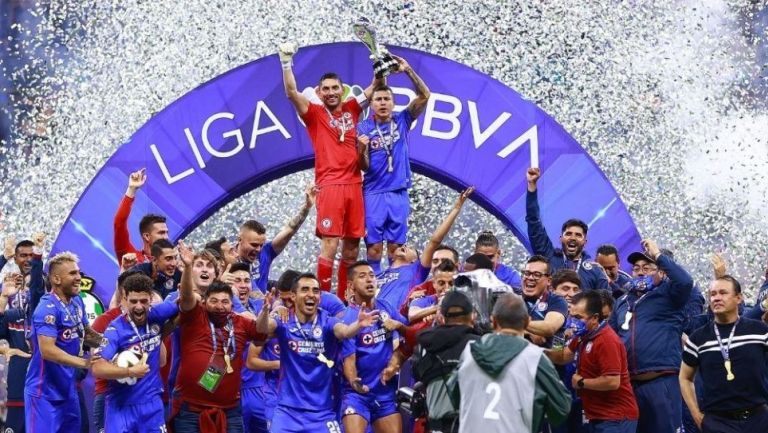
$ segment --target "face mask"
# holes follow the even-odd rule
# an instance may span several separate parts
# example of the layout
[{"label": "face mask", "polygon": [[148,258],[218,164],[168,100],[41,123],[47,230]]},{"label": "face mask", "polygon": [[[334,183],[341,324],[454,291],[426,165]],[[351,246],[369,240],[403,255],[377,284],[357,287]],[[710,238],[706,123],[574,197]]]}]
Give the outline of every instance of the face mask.
[{"label": "face mask", "polygon": [[230,312],[208,312],[209,320],[213,323],[215,327],[222,327],[226,324],[232,313]]},{"label": "face mask", "polygon": [[631,284],[632,285],[631,289],[636,291],[643,292],[649,291],[653,288],[654,284],[652,276],[645,276],[632,279]]},{"label": "face mask", "polygon": [[567,327],[573,331],[573,337],[581,337],[587,334],[588,331],[586,321],[580,319],[570,318],[568,320]]}]

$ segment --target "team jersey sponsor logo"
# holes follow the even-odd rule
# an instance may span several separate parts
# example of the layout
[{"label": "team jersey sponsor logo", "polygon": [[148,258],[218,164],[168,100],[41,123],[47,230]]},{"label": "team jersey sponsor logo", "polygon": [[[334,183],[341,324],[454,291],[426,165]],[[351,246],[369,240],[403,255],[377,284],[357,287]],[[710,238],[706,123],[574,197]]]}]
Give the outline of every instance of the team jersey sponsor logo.
[{"label": "team jersey sponsor logo", "polygon": [[324,342],[311,341],[303,340],[289,340],[288,345],[291,350],[299,354],[310,354],[317,355],[325,352]]},{"label": "team jersey sponsor logo", "polygon": [[593,267],[592,263],[590,262],[583,262],[582,267],[586,270],[591,270]]},{"label": "team jersey sponsor logo", "polygon": [[389,131],[382,133],[383,137],[383,142],[382,139],[375,130],[368,134],[371,136],[370,147],[372,151],[382,150],[386,146],[390,147],[390,150],[394,145],[400,138],[399,130],[395,127],[394,133],[390,135]]},{"label": "team jersey sponsor logo", "polygon": [[313,336],[316,338],[321,338],[322,336],[322,329],[319,327],[314,327],[312,333],[313,331]]},{"label": "team jersey sponsor logo", "polygon": [[168,290],[172,290],[174,286],[175,281],[172,279],[167,279],[165,282],[165,288]]},{"label": "team jersey sponsor logo", "polygon": [[360,340],[363,344],[368,346],[380,343],[386,341],[387,335],[387,329],[381,328],[372,332],[368,332],[363,334]]},{"label": "team jersey sponsor logo", "polygon": [[55,316],[49,314],[44,317],[44,322],[51,325],[55,324],[56,320]]},{"label": "team jersey sponsor logo", "polygon": [[68,328],[64,328],[61,332],[60,337],[61,335],[61,340],[66,341],[71,341],[77,338],[79,338],[78,329],[77,327],[72,327]]}]

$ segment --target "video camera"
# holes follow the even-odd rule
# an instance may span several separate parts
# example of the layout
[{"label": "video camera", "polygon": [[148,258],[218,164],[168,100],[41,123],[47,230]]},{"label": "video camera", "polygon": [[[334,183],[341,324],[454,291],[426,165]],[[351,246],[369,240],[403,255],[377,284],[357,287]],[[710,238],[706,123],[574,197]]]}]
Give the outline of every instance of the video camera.
[{"label": "video camera", "polygon": [[413,418],[418,418],[426,416],[427,412],[426,395],[426,390],[424,384],[421,382],[416,382],[413,387],[402,387],[397,389],[396,394],[396,401],[398,409],[405,412]]}]

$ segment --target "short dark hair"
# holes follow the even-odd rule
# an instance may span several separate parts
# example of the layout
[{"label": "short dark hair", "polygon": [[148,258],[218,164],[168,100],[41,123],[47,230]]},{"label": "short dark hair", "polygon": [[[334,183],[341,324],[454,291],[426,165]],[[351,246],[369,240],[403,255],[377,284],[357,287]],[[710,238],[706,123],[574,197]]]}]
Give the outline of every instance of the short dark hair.
[{"label": "short dark hair", "polygon": [[554,274],[552,278],[551,286],[553,289],[565,282],[575,284],[581,289],[581,281],[577,271],[567,269],[561,269]]},{"label": "short dark hair", "polygon": [[209,286],[206,292],[204,297],[207,298],[211,295],[217,293],[224,293],[228,294],[230,298],[234,298],[233,297],[232,287],[228,284],[219,280],[214,280]]},{"label": "short dark hair", "polygon": [[612,244],[602,244],[597,248],[596,253],[596,254],[606,256],[615,255],[618,261],[619,259],[619,252],[617,248]]},{"label": "short dark hair", "polygon": [[549,274],[550,270],[550,263],[548,258],[542,255],[536,254],[528,258],[528,259],[525,264],[532,263],[537,263],[535,262],[545,263],[547,266],[547,274]]},{"label": "short dark hair", "polygon": [[583,300],[585,301],[585,311],[590,316],[597,315],[600,320],[604,319],[602,312],[603,304],[603,298],[598,290],[590,290],[592,291],[583,292],[576,294],[573,298],[573,305],[576,305]]},{"label": "short dark hair", "polygon": [[14,252],[17,253],[20,248],[25,247],[34,247],[35,245],[33,241],[29,240],[22,240],[16,244]]},{"label": "short dark hair", "polygon": [[449,251],[453,254],[454,258],[454,262],[458,263],[459,261],[459,254],[457,250],[445,244],[440,244],[439,246],[435,248],[434,252],[445,250]]},{"label": "short dark hair", "polygon": [[726,281],[731,283],[736,295],[742,294],[742,290],[741,285],[737,279],[736,279],[732,276],[728,274],[727,274],[720,277],[716,278],[716,281]]},{"label": "short dark hair", "polygon": [[278,291],[283,292],[291,291],[294,283],[297,278],[301,273],[295,270],[291,269],[286,269],[281,275],[277,281],[276,288],[277,286]]},{"label": "short dark hair", "polygon": [[490,231],[483,231],[479,234],[475,244],[475,248],[484,247],[492,247],[499,248],[499,241],[497,237]]},{"label": "short dark hair", "polygon": [[387,91],[391,93],[389,94],[393,94],[394,93],[392,89],[392,88],[387,85],[383,84],[376,86],[373,90],[372,95],[376,93],[377,92],[383,91]]},{"label": "short dark hair", "polygon": [[521,297],[511,293],[505,293],[499,297],[493,307],[492,314],[497,324],[502,328],[520,330],[525,329],[529,315],[526,307]]},{"label": "short dark hair", "polygon": [[263,224],[255,220],[247,220],[242,224],[240,228],[241,230],[245,229],[253,231],[260,235],[266,233],[266,229]]},{"label": "short dark hair", "polygon": [[129,276],[125,279],[122,286],[124,295],[127,297],[129,293],[133,292],[140,293],[148,293],[151,295],[153,288],[154,282],[150,277],[140,273]]},{"label": "short dark hair", "polygon": [[246,263],[238,262],[231,265],[230,264],[229,272],[232,273],[242,271],[248,272],[250,275],[250,267],[251,266]]},{"label": "short dark hair", "polygon": [[568,228],[576,226],[580,227],[583,231],[585,236],[587,235],[588,231],[588,225],[583,221],[579,219],[572,218],[564,222],[561,229],[561,233],[564,233]]},{"label": "short dark hair", "polygon": [[476,269],[485,269],[493,271],[494,268],[493,263],[485,254],[476,253],[469,256],[465,261],[465,263],[474,265]]},{"label": "short dark hair", "polygon": [[438,272],[456,272],[458,269],[456,265],[452,262],[444,260],[436,267],[435,271]]},{"label": "short dark hair", "polygon": [[347,276],[348,280],[352,280],[356,268],[362,266],[370,266],[370,263],[366,260],[359,260],[347,266]]},{"label": "short dark hair", "polygon": [[[613,296],[611,292],[607,290],[597,290],[597,291],[601,297],[603,307],[607,306],[611,311],[613,310],[614,302],[615,302]],[[600,318],[604,320],[605,317]]]},{"label": "short dark hair", "polygon": [[222,247],[223,243],[227,242],[227,238],[225,237],[221,237],[213,241],[211,241],[205,244],[204,248],[207,249],[211,249],[217,251],[222,255],[223,255]]},{"label": "short dark hair", "polygon": [[152,244],[151,249],[151,254],[153,258],[157,258],[161,256],[164,249],[173,249],[174,245],[167,239],[161,239],[163,238],[157,240]]},{"label": "short dark hair", "polygon": [[341,85],[343,85],[343,83],[339,75],[333,72],[327,72],[322,75],[318,81],[318,85],[321,85],[323,80],[329,79],[333,79],[338,80]]},{"label": "short dark hair", "polygon": [[312,279],[318,282],[319,284],[319,281],[315,274],[314,274],[310,272],[306,272],[300,274],[296,276],[291,287],[291,291],[295,293],[298,290],[299,286],[299,281],[302,279]]},{"label": "short dark hair", "polygon": [[117,284],[118,290],[122,290],[124,284],[126,279],[132,276],[137,275],[146,275],[141,271],[135,268],[131,268],[131,269],[125,271],[120,274],[117,279]]},{"label": "short dark hair", "polygon": [[146,214],[141,218],[139,225],[139,230],[141,234],[148,233],[151,231],[152,225],[159,223],[166,223],[166,217],[161,215],[155,214]]}]

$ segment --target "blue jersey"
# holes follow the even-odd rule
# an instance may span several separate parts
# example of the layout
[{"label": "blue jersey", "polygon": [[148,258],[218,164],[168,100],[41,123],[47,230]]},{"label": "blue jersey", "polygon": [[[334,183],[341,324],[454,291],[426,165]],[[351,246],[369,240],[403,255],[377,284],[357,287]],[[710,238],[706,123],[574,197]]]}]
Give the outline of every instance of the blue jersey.
[{"label": "blue jersey", "polygon": [[379,291],[376,296],[379,299],[384,300],[396,308],[400,308],[406,300],[409,290],[413,287],[425,281],[429,273],[429,268],[423,267],[419,261],[406,265],[395,268],[391,267],[377,276],[377,280],[379,285]]},{"label": "blue jersey", "polygon": [[108,381],[107,399],[120,406],[125,405],[132,405],[146,402],[148,398],[163,393],[163,387],[159,367],[160,347],[162,343],[162,325],[178,313],[178,306],[174,303],[163,302],[151,307],[144,326],[134,326],[125,315],[121,315],[110,323],[104,334],[106,344],[101,347],[98,352],[105,361],[112,362],[117,355],[126,350],[130,350],[139,356],[144,353],[148,354],[147,363],[150,372],[133,385],[122,384],[114,380]]},{"label": "blue jersey", "polygon": [[[393,114],[391,122],[377,123],[373,117],[362,121],[357,125],[358,136],[365,135],[370,138],[369,151],[370,164],[363,180],[363,188],[364,194],[369,194],[394,191],[411,187],[411,171],[408,148],[409,144],[408,136],[410,128],[414,120],[407,109]],[[388,168],[388,155],[392,156],[392,172]]]},{"label": "blue jersey", "polygon": [[253,262],[248,262],[244,260],[240,259],[240,262],[250,265],[250,271],[252,290],[258,290],[265,294],[268,288],[270,266],[278,254],[274,249],[271,241],[264,244],[261,250],[257,261]]},{"label": "blue jersey", "polygon": [[437,305],[437,295],[428,295],[430,296],[425,296],[414,300],[410,303],[409,308],[415,307],[420,309],[427,308],[432,306]]},{"label": "blue jersey", "polygon": [[299,409],[315,411],[325,411],[334,409],[331,386],[335,369],[328,366],[317,357],[322,353],[327,360],[336,360],[339,353],[340,344],[332,328],[341,321],[319,308],[315,320],[301,325],[293,313],[286,324],[278,319],[275,335],[279,342],[281,366],[278,391],[279,397],[279,405]]},{"label": "blue jersey", "polygon": [[[374,299],[374,306],[380,313],[380,319],[370,327],[362,328],[356,337],[344,340],[342,347],[342,357],[345,358],[352,355],[356,355],[357,376],[361,378],[362,383],[367,386],[373,398],[384,398],[393,399],[397,386],[397,378],[393,377],[386,385],[381,383],[381,372],[387,365],[393,352],[393,332],[387,331],[383,325],[384,321],[389,318],[407,325],[407,320],[392,306],[384,300]],[[343,320],[345,324],[351,324],[356,321],[359,313],[359,307],[351,304],[346,310]],[[344,392],[354,392],[345,379],[344,384]]]},{"label": "blue jersey", "polygon": [[327,312],[332,316],[338,317],[340,313],[344,311],[346,307],[342,301],[335,295],[331,293],[327,292],[321,292],[319,307]]},{"label": "blue jersey", "polygon": [[151,261],[146,263],[139,264],[131,268],[131,270],[136,270],[152,278],[154,282],[153,289],[163,298],[167,297],[172,292],[177,291],[181,280],[182,273],[180,270],[176,269],[173,276],[168,276],[161,272],[154,273]]},{"label": "blue jersey", "polygon": [[[263,386],[264,382],[265,372],[252,370],[245,367],[249,350],[243,350],[243,365],[244,367],[241,371],[241,376],[242,380],[241,385],[241,389],[245,389],[259,386]],[[249,311],[257,315],[259,314],[263,305],[264,301],[263,299],[255,299],[249,298],[244,306]],[[265,360],[265,354],[268,350],[266,344],[260,357]],[[267,345],[274,343],[271,338]]]},{"label": "blue jersey", "polygon": [[40,397],[54,401],[77,399],[75,374],[76,368],[43,359],[38,342],[39,335],[56,339],[56,346],[72,356],[78,356],[81,350],[85,329],[88,323],[84,305],[82,299],[78,296],[73,297],[66,305],[54,293],[43,295],[33,315],[31,335],[32,355],[26,377],[25,394],[35,397]]},{"label": "blue jersey", "polygon": [[503,264],[499,263],[496,267],[494,273],[497,278],[514,289],[519,295],[522,285],[522,280],[519,272]]},{"label": "blue jersey", "polygon": [[[562,297],[546,290],[538,299],[532,300],[524,299],[526,304],[531,321],[544,320],[547,314],[551,312],[561,313],[564,319],[568,317],[568,305],[566,300]],[[553,337],[549,337],[546,342],[546,347],[551,347],[553,342]],[[565,327],[565,320],[563,326],[557,331],[555,335]]]}]

